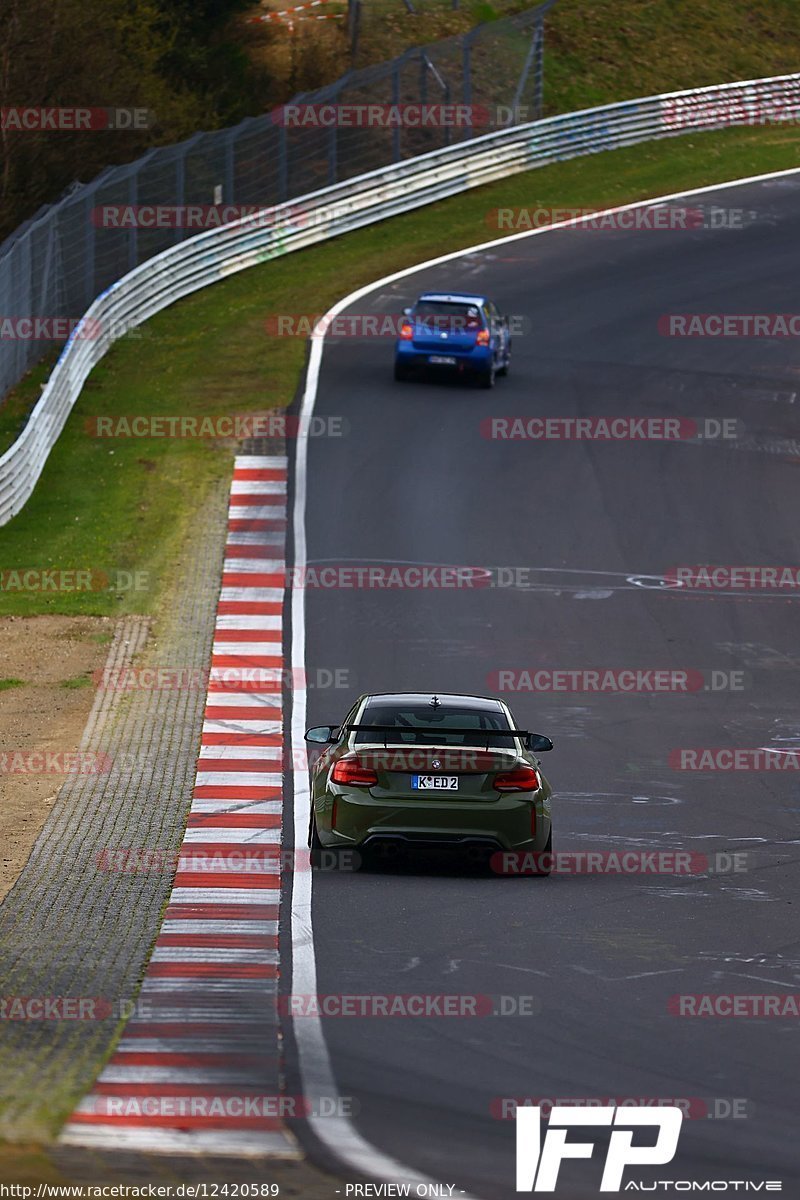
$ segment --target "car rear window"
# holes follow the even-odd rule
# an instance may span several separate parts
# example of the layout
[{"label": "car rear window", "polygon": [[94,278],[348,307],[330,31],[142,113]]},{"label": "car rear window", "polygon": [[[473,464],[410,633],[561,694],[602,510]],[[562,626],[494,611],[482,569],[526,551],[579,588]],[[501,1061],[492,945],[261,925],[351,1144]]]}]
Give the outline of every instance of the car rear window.
[{"label": "car rear window", "polygon": [[[491,746],[496,748],[515,749],[515,740],[510,736],[503,736],[502,731],[510,728],[507,718],[501,710],[491,711],[445,705],[434,707],[429,704],[409,705],[372,703],[367,707],[357,724],[388,726],[390,730],[385,736],[389,744],[475,746]],[[375,743],[384,741],[384,734],[376,732],[358,732],[355,736],[356,743]],[[471,732],[448,732],[453,730],[467,730]]]},{"label": "car rear window", "polygon": [[446,301],[419,301],[412,312],[416,321],[426,327],[440,331],[455,332],[482,328],[483,324],[480,308],[475,305]]}]

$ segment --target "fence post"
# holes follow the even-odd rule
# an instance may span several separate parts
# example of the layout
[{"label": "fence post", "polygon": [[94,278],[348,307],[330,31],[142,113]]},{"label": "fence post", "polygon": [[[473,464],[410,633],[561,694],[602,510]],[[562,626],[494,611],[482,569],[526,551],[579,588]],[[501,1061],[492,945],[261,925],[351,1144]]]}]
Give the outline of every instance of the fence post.
[{"label": "fence post", "polygon": [[[399,162],[401,157],[401,131],[399,123],[393,125],[392,134],[392,161],[395,163]],[[400,72],[399,65],[396,61],[393,66],[392,77],[392,102],[394,106],[399,106],[400,102]]]},{"label": "fence post", "polygon": [[[128,254],[128,271],[132,270],[137,266],[138,244],[138,233],[136,221],[132,219],[129,233]],[[128,181],[128,203],[134,211],[137,203],[138,193],[138,176],[137,172],[138,164],[133,164],[129,170]]]},{"label": "fence post", "polygon": [[[176,161],[176,206],[179,212],[181,212],[185,203],[185,179],[186,175],[185,166],[185,150],[182,146]],[[178,242],[185,236],[185,223],[178,219],[176,222],[175,237],[175,241]]]},{"label": "fence post", "polygon": [[[126,168],[128,175],[128,202],[134,210],[138,202],[139,190],[138,191],[139,172],[149,164],[153,158],[158,156],[158,149],[152,149],[143,156],[135,161]],[[128,271],[139,265],[138,246],[138,222],[133,219],[131,227],[131,236],[128,246]],[[197,140],[204,135],[194,135],[193,141]],[[105,177],[101,176],[101,180]]]},{"label": "fence post", "polygon": [[[92,220],[92,211],[98,188],[91,186],[87,190],[85,209],[86,232],[84,242],[85,249],[84,256],[84,289],[85,307],[88,308],[97,293],[95,289],[95,248],[96,228]],[[58,218],[49,220],[51,232]],[[48,245],[48,268],[50,263],[50,239]]]},{"label": "fence post", "polygon": [[536,22],[523,66],[512,101],[512,119],[510,124],[518,124],[522,99],[532,65],[534,70],[534,112],[530,118],[525,113],[523,120],[540,118],[542,114],[543,94],[543,36],[544,22],[543,17],[539,17]]},{"label": "fence post", "polygon": [[234,195],[235,163],[235,137],[238,126],[228,129],[225,146],[225,189],[222,202],[229,203],[236,203],[238,198]]},{"label": "fence post", "polygon": [[[33,229],[27,236],[18,242],[19,257],[24,259],[24,270],[18,273],[17,280],[23,284],[22,290],[26,296],[25,306],[22,311],[37,315],[48,315],[41,312],[41,306],[34,303],[33,274]],[[23,374],[29,360],[29,350],[24,339],[17,339],[19,354],[15,369],[19,376]]]},{"label": "fence post", "polygon": [[544,18],[540,17],[535,26],[533,42],[534,64],[534,97],[535,119],[539,119],[543,116],[544,82],[544,61],[543,57],[544,47]]},{"label": "fence post", "polygon": [[288,197],[288,155],[287,132],[286,124],[282,123],[279,127],[278,138],[278,203],[284,202]]},{"label": "fence post", "polygon": [[351,66],[355,61],[358,50],[361,16],[361,0],[348,0],[347,22],[350,47],[350,54]]},{"label": "fence post", "polygon": [[336,121],[329,126],[328,136],[328,184],[332,187],[338,180],[338,125]]},{"label": "fence post", "polygon": [[[472,102],[472,81],[471,62],[473,33],[466,33],[462,45],[462,103],[469,108]],[[464,128],[462,140],[468,140],[474,136],[474,130],[471,111],[469,123]]]}]

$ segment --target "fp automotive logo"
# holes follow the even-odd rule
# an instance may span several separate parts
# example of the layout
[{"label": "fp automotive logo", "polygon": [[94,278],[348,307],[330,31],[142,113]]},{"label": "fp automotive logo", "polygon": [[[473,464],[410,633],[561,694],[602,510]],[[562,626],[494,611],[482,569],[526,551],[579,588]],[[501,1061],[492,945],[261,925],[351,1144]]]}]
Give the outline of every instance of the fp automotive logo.
[{"label": "fp automotive logo", "polygon": [[[542,1145],[539,1107],[518,1107],[516,1113],[516,1191],[554,1192],[563,1159],[587,1159],[593,1157],[594,1143],[590,1141],[567,1142],[568,1129],[578,1126],[613,1126],[600,1187],[600,1192],[618,1192],[621,1188],[624,1169],[628,1166],[648,1166],[670,1164],[676,1153],[683,1115],[681,1108],[670,1106],[648,1109],[612,1106],[585,1108],[570,1106],[554,1106],[551,1110],[546,1134]],[[659,1130],[655,1144],[633,1146],[634,1130],[653,1125]]]}]

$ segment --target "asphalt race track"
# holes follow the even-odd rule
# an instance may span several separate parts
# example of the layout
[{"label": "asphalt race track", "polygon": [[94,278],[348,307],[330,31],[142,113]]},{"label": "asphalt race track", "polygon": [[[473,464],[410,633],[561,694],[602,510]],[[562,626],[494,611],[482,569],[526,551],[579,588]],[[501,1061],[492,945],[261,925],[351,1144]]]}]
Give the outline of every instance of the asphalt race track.
[{"label": "asphalt race track", "polygon": [[[307,668],[346,672],[347,687],[310,690],[308,723],[337,722],[359,692],[403,689],[492,693],[498,670],[647,667],[742,673],[741,688],[667,695],[503,692],[521,725],[552,736],[557,748],[542,763],[554,787],[555,848],[561,852],[675,850],[703,854],[746,852],[746,872],[688,875],[555,873],[550,879],[489,877],[437,861],[351,874],[317,873],[314,882],[313,919],[320,993],[529,996],[536,1016],[408,1019],[325,1018],[324,1027],[339,1091],[358,1103],[357,1129],[373,1145],[419,1171],[487,1198],[514,1195],[514,1123],[492,1114],[497,1098],[690,1098],[700,1116],[684,1123],[677,1158],[666,1168],[631,1170],[625,1178],[782,1180],[789,1196],[796,1168],[797,1018],[681,1019],[668,1009],[674,994],[784,994],[799,990],[798,905],[789,874],[799,851],[800,776],[795,772],[690,772],[670,768],[669,751],[681,747],[800,747],[800,608],[790,592],[691,593],[658,586],[658,579],[680,564],[797,565],[800,467],[800,356],[797,339],[665,337],[658,318],[671,313],[777,313],[797,310],[800,239],[800,176],[704,194],[686,204],[745,210],[741,226],[668,231],[564,230],[514,241],[407,277],[358,302],[352,313],[396,313],[426,288],[487,292],[505,312],[525,318],[508,376],[492,392],[431,381],[394,384],[391,340],[329,339],[323,359],[316,415],[346,417],[347,435],[310,439],[307,532],[309,565],[414,563],[523,568],[512,587],[308,589]],[[672,441],[490,440],[480,423],[501,416],[662,417],[736,419],[737,439]],[[597,1195],[601,1165],[595,1160],[564,1165],[558,1191],[565,1195]],[[712,1119],[726,1101],[739,1100],[740,1119]]]}]

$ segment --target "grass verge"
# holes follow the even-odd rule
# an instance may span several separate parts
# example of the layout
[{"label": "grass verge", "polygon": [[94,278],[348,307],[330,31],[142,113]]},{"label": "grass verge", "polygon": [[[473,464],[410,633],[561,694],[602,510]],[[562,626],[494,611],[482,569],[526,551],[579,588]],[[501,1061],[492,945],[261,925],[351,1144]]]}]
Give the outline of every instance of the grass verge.
[{"label": "grass verge", "polygon": [[[197,532],[208,490],[230,473],[235,443],[196,439],[97,438],[91,430],[97,416],[202,416],[254,411],[288,405],[296,391],[305,359],[305,339],[267,337],[264,321],[273,314],[321,313],[342,295],[391,271],[498,236],[486,216],[499,206],[602,207],[759,173],[800,166],[800,131],[790,126],[686,136],[559,163],[466,193],[235,275],[178,303],[117,344],[93,372],[27,506],[0,533],[0,572],[79,570],[92,572],[92,589],[24,588],[20,576],[0,574],[0,614],[39,613],[118,615],[127,612],[153,613],[167,596],[190,531]],[[38,396],[41,377],[37,370],[10,397],[14,412],[27,411]],[[387,379],[392,354],[387,345]]]},{"label": "grass verge", "polygon": [[545,40],[545,100],[548,113],[563,112],[617,100],[718,83],[796,72],[800,42],[800,14],[795,0],[647,0],[559,0],[547,17]]}]

